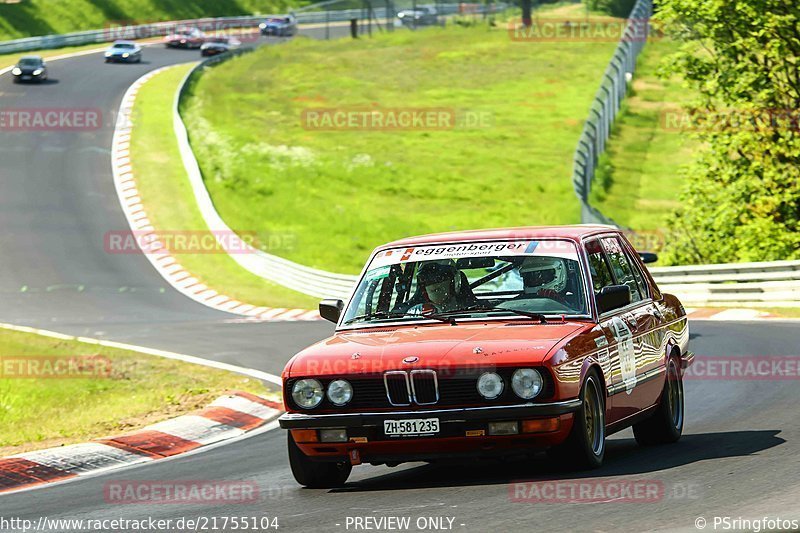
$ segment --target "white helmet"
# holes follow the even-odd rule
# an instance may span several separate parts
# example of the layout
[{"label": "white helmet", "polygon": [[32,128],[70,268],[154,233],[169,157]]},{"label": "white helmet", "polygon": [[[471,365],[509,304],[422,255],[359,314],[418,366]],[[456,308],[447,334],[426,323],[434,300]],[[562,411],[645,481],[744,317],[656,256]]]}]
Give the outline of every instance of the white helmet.
[{"label": "white helmet", "polygon": [[523,279],[525,292],[536,292],[541,289],[551,289],[558,292],[562,292],[566,288],[567,280],[567,274],[565,265],[562,259],[551,257],[545,257],[533,256],[525,259],[523,263],[519,268],[519,272]]}]

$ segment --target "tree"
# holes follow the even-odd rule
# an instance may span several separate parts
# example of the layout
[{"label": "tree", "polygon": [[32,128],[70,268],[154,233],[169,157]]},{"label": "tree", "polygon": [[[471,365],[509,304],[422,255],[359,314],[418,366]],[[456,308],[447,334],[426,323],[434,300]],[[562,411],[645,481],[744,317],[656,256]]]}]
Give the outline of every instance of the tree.
[{"label": "tree", "polygon": [[666,61],[664,74],[679,74],[698,95],[698,101],[688,110],[703,148],[697,159],[686,168],[687,186],[681,196],[682,204],[669,219],[671,242],[665,258],[672,263],[712,263],[800,258],[799,220],[800,215],[800,65],[800,3],[794,0],[662,0],[657,17],[667,35],[684,41],[681,50]]}]

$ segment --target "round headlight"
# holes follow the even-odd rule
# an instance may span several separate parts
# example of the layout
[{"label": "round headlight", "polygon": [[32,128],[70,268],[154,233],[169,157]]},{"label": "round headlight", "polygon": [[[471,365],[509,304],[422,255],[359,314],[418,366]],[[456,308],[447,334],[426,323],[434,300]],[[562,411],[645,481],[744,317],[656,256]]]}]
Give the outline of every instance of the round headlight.
[{"label": "round headlight", "polygon": [[319,405],[324,397],[324,391],[320,382],[315,379],[301,379],[294,384],[292,390],[292,397],[296,405],[305,409],[310,409]]},{"label": "round headlight", "polygon": [[353,398],[353,389],[351,384],[345,380],[335,380],[330,383],[327,390],[327,397],[335,406],[342,406],[348,403]]},{"label": "round headlight", "polygon": [[543,380],[541,375],[537,370],[527,368],[525,369],[519,369],[515,371],[512,377],[512,388],[516,395],[523,399],[532,399],[540,393],[543,387]]},{"label": "round headlight", "polygon": [[21,69],[17,67],[15,67],[14,69],[13,67],[12,74],[15,75],[21,75],[22,73]]},{"label": "round headlight", "polygon": [[477,385],[478,392],[486,399],[494,399],[501,395],[504,388],[504,384],[502,379],[498,374],[490,372],[482,374],[478,380]]}]

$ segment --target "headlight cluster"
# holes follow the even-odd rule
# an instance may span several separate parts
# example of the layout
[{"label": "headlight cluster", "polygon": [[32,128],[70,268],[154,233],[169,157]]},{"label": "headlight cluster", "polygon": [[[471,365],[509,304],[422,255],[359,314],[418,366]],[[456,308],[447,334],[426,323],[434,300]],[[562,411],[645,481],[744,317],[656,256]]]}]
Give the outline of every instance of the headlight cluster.
[{"label": "headlight cluster", "polygon": [[[511,387],[514,393],[522,399],[529,400],[537,396],[543,390],[544,382],[540,372],[534,369],[528,368],[523,368],[515,371],[512,376],[511,381]],[[505,386],[503,379],[500,375],[494,372],[486,372],[480,376],[477,382],[477,389],[480,395],[486,399],[490,400],[495,399],[501,395]]]},{"label": "headlight cluster", "polygon": [[22,70],[20,68],[16,67],[14,69],[13,67],[12,74],[15,75],[20,75],[22,74]]},{"label": "headlight cluster", "polygon": [[353,387],[348,381],[341,379],[334,380],[327,386],[327,395],[321,382],[315,379],[299,379],[292,387],[292,398],[297,406],[304,409],[312,409],[320,405],[323,399],[326,395],[330,402],[338,407],[346,405],[353,398]]}]

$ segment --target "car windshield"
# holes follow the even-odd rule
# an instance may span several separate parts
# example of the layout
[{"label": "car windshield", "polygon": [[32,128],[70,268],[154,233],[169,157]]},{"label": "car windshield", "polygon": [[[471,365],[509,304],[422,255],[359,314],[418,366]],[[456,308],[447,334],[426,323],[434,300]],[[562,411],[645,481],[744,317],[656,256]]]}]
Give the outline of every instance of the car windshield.
[{"label": "car windshield", "polygon": [[132,43],[128,43],[115,43],[112,47],[119,49],[132,49],[136,47]]},{"label": "car windshield", "polygon": [[520,240],[449,244],[393,249],[380,252],[373,259],[355,291],[343,318],[343,325],[360,325],[376,322],[421,320],[427,316],[480,317],[505,317],[522,314],[588,316],[588,309],[577,249],[572,242],[560,240],[521,241]]},{"label": "car windshield", "polygon": [[22,58],[19,62],[19,66],[28,67],[33,67],[40,66],[42,62],[41,59],[37,58]]}]

